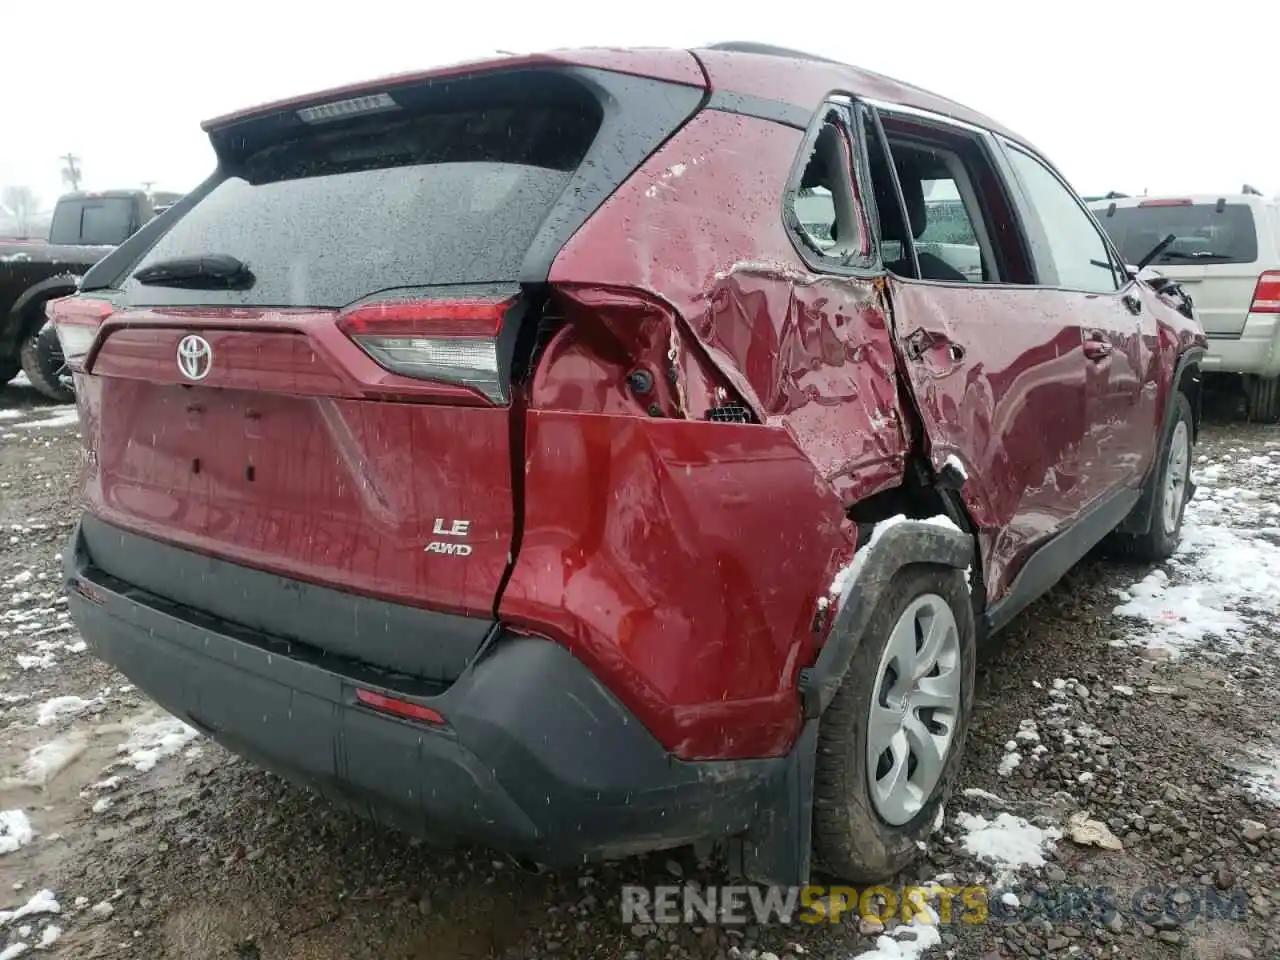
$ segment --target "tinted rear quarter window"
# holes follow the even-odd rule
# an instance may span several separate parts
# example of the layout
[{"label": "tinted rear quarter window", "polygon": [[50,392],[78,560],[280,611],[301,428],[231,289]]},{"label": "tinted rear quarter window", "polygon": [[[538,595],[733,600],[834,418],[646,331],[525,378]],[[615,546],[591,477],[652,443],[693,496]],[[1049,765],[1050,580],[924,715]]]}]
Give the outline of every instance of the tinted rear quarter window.
[{"label": "tinted rear quarter window", "polygon": [[250,266],[258,281],[247,291],[185,290],[125,282],[130,302],[141,305],[220,304],[232,305],[341,307],[378,292],[400,288],[507,281],[518,277],[523,259],[537,231],[590,146],[601,121],[598,113],[573,103],[510,107],[494,106],[328,129],[259,151],[235,164],[228,176],[152,247],[137,268],[164,260],[210,254],[230,254]]},{"label": "tinted rear quarter window", "polygon": [[1258,256],[1258,244],[1253,212],[1247,204],[1226,203],[1219,213],[1216,203],[1117,207],[1110,214],[1107,207],[1095,208],[1095,215],[1125,259],[1135,264],[1170,233],[1177,238],[1154,263],[1178,264],[1195,263],[1254,263]]}]

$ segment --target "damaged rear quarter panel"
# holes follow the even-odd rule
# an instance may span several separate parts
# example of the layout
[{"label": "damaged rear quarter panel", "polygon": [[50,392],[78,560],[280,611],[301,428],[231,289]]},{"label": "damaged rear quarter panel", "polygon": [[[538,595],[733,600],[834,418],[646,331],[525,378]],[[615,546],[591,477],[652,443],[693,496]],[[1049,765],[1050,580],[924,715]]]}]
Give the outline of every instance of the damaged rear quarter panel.
[{"label": "damaged rear quarter panel", "polygon": [[[754,118],[709,111],[694,118],[603,205],[563,249],[549,277],[556,290],[574,291],[571,325],[593,322],[587,289],[633,291],[669,307],[682,343],[695,347],[763,422],[750,425],[705,422],[706,396],[687,375],[694,365],[680,359],[673,417],[638,417],[599,377],[609,364],[583,359],[589,336],[555,348],[590,375],[591,385],[579,395],[602,401],[600,412],[571,412],[572,387],[539,370],[527,420],[523,540],[498,612],[504,620],[568,644],[674,755],[687,758],[739,758],[785,754],[799,732],[798,673],[812,663],[823,634],[815,625],[820,600],[854,546],[844,505],[901,482],[907,447],[883,302],[874,280],[815,276],[798,258],[782,222],[782,194],[802,138],[801,132]],[[605,297],[595,305],[616,344],[622,316]]]},{"label": "damaged rear quarter panel", "polygon": [[534,410],[527,415],[524,531],[519,557],[499,607],[503,622],[554,638],[572,650],[669,751],[682,758],[747,758],[784,755],[799,732],[798,674],[816,657],[815,612],[832,574],[852,551],[851,533],[836,498],[783,430],[761,426]]},{"label": "damaged rear quarter panel", "polygon": [[710,358],[765,423],[786,428],[820,474],[848,503],[900,482],[908,440],[899,406],[886,312],[874,279],[814,275],[798,257],[783,226],[781,197],[803,135],[799,131],[754,118],[704,110],[644,165],[570,241],[552,268],[552,283],[614,285],[643,291],[670,303]]}]

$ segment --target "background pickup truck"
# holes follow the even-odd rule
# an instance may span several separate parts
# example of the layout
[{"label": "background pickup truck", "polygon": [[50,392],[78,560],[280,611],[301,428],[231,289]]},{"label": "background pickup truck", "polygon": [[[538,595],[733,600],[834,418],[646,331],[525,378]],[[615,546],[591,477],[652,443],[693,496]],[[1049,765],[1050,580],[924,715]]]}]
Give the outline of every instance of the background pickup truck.
[{"label": "background pickup truck", "polygon": [[72,385],[53,326],[46,322],[44,307],[49,300],[75,293],[80,276],[130,235],[179,199],[179,194],[151,193],[139,190],[116,190],[100,192],[78,192],[65,195],[57,201],[47,239],[0,240],[0,389],[23,370],[36,390],[54,400],[66,402],[73,398]]}]

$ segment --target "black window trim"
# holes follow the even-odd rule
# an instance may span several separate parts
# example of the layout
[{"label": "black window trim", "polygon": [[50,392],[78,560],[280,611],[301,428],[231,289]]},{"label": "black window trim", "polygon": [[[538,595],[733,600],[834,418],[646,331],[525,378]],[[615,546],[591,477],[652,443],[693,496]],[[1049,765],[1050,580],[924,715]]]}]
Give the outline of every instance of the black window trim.
[{"label": "black window trim", "polygon": [[[785,231],[798,256],[813,271],[820,274],[867,278],[881,275],[883,271],[874,232],[873,201],[867,192],[869,182],[862,174],[866,152],[860,128],[853,122],[855,100],[852,94],[838,90],[829,92],[812,114],[789,172],[781,200],[780,210]],[[872,239],[869,256],[844,262],[826,256],[812,248],[805,240],[795,208],[799,187],[821,130],[834,111],[845,127],[854,153],[854,169],[850,173],[861,201],[859,208],[853,211],[853,216],[861,218],[863,229]]]},{"label": "black window trim", "polygon": [[[1025,221],[1034,225],[1033,266],[1042,288],[1061,290],[1095,296],[1108,296],[1125,293],[1137,280],[1130,273],[1106,231],[1099,224],[1093,213],[1052,163],[1035,149],[1002,136],[993,136],[993,140],[1001,154],[1006,178],[1016,185]],[[1108,255],[1111,271],[1116,287],[1113,291],[1088,290],[1063,285],[1054,268],[1048,238],[1039,212],[1031,201],[1025,182],[1012,162],[1009,151],[1017,151],[1043,166],[1066,191],[1094,229]]]}]

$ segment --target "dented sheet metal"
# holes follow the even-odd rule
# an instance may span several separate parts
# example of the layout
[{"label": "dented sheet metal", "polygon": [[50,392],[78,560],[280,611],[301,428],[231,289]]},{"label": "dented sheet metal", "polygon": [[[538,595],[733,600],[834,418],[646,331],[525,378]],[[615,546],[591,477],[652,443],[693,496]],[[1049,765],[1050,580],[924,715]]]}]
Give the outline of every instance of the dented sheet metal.
[{"label": "dented sheet metal", "polygon": [[[642,290],[666,301],[707,358],[763,422],[784,427],[823,479],[849,503],[901,482],[909,440],[898,397],[886,311],[873,279],[814,275],[799,258],[784,227],[779,204],[802,134],[758,119],[708,111],[691,121],[609,200],[567,246],[552,269],[551,279],[556,285],[603,284]],[[754,147],[726,162],[724,144],[752,142]],[[702,418],[692,395],[687,400],[689,418]],[[717,164],[699,162],[716,152]]]}]

